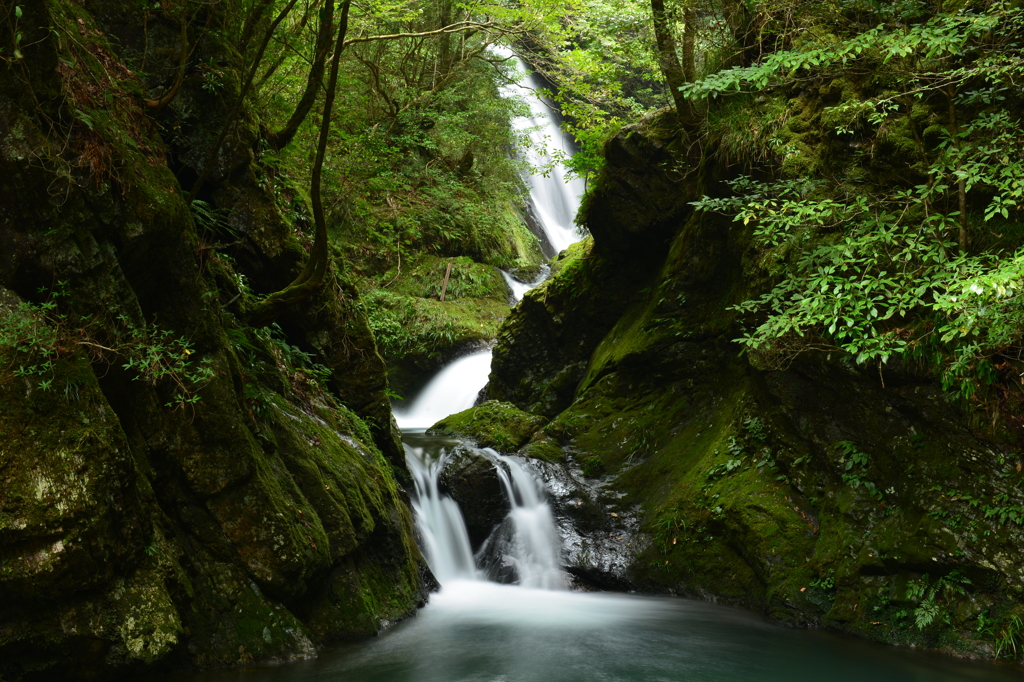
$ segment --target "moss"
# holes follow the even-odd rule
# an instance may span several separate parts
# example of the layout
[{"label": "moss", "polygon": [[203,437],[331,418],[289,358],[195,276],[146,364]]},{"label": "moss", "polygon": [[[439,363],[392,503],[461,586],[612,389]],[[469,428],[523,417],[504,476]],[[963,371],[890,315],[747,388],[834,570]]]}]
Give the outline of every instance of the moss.
[{"label": "moss", "polygon": [[482,447],[490,447],[503,452],[513,452],[523,446],[530,438],[546,421],[543,417],[524,412],[512,404],[489,400],[476,407],[448,416],[430,428],[428,434],[445,435],[466,437],[474,440]]},{"label": "moss", "polygon": [[[124,515],[138,513],[138,507],[123,498],[130,494],[134,472],[127,444],[115,416],[109,409],[84,356],[54,357],[52,368],[16,377],[14,367],[25,367],[39,360],[0,344],[0,473],[0,538],[3,542],[0,592],[10,599],[46,594],[54,596],[74,591],[79,580],[94,586],[111,577],[113,564],[132,551],[132,543],[140,541],[139,533],[121,531]],[[0,314],[8,319],[26,314],[13,294],[0,288]]]},{"label": "moss", "polygon": [[[210,180],[213,196],[252,198],[255,210],[234,212],[246,237],[234,264],[226,258],[207,269],[210,251],[200,240],[167,158],[183,169],[204,159],[180,154],[183,140],[206,140],[222,120],[214,116],[200,127],[182,118],[179,139],[165,148],[116,49],[94,23],[92,10],[128,25],[141,14],[118,0],[98,3],[25,5],[26,25],[59,27],[34,37],[24,64],[34,91],[67,111],[38,111],[21,78],[0,76],[0,116],[13,127],[0,132],[4,174],[0,184],[0,232],[18,231],[0,263],[0,280],[23,297],[40,300],[39,287],[68,282],[53,319],[62,319],[53,368],[19,377],[14,369],[38,363],[0,347],[0,456],[0,603],[6,627],[0,633],[0,676],[73,679],[148,672],[156,667],[212,667],[313,655],[317,638],[364,627],[363,616],[324,609],[324,620],[315,622],[308,607],[339,567],[354,567],[375,625],[408,614],[422,601],[421,559],[413,539],[412,518],[393,473],[402,468],[400,447],[393,435],[383,367],[354,289],[340,277],[283,322],[275,340],[238,326],[240,268],[264,285],[289,278],[303,251],[283,222],[272,202],[257,202],[251,152],[259,123],[247,114]],[[141,382],[105,351],[86,359],[78,349],[116,336],[113,310],[136,326],[155,320],[159,329],[191,340],[193,357],[206,359],[214,373],[195,391],[199,402],[172,409],[170,381]],[[17,298],[1,291],[4,321],[21,313]],[[199,83],[189,80],[177,104],[198,102]],[[209,95],[207,112],[221,112],[231,97]],[[72,127],[47,138],[51,121],[65,121]],[[60,41],[61,26],[77,40]],[[385,461],[389,438],[394,462]],[[221,184],[229,170],[234,186]],[[221,292],[212,283],[232,283]]]},{"label": "moss", "polygon": [[542,430],[535,433],[529,442],[516,453],[523,457],[539,459],[551,463],[561,463],[564,459],[564,452],[553,437],[549,436]]},{"label": "moss", "polygon": [[[466,257],[446,259],[422,254],[404,263],[400,271],[392,270],[372,281],[368,280],[365,304],[376,340],[387,363],[392,387],[397,394],[409,398],[430,375],[466,348],[490,343],[509,311],[509,290],[500,272],[493,266],[479,264]],[[439,299],[448,264],[452,264],[444,302]]]},{"label": "moss", "polygon": [[[882,641],[990,656],[993,649],[979,639],[980,614],[987,608],[998,619],[1020,604],[1019,570],[1011,559],[1024,547],[1024,522],[1009,510],[1024,507],[1018,484],[1017,461],[991,432],[976,431],[930,379],[907,368],[883,368],[885,381],[837,357],[803,357],[782,372],[741,356],[731,340],[740,335],[733,305],[772,285],[773,268],[793,254],[760,252],[750,245],[750,232],[708,214],[681,219],[670,209],[661,219],[677,222],[673,240],[660,255],[631,270],[627,259],[611,274],[601,261],[607,233],[594,230],[596,258],[569,263],[549,282],[528,295],[502,328],[492,367],[490,394],[551,418],[522,451],[536,450],[622,495],[617,509],[635,508],[642,536],[629,567],[630,584],[639,589],[713,598],[754,608],[781,622],[831,627]],[[782,135],[795,146],[794,163],[820,169],[833,162],[828,154],[837,137],[824,127],[855,121],[821,106],[857,98],[858,83],[836,82],[820,97],[807,95],[790,103],[791,116]],[[652,170],[639,167],[624,140],[622,149],[609,145],[608,169],[618,187],[641,187]],[[911,154],[910,130],[893,121],[888,159]],[[940,615],[918,628],[917,616],[933,588]],[[649,211],[648,195],[638,190],[636,211]],[[865,168],[876,180],[886,161]],[[628,202],[616,208],[627,216]]]}]

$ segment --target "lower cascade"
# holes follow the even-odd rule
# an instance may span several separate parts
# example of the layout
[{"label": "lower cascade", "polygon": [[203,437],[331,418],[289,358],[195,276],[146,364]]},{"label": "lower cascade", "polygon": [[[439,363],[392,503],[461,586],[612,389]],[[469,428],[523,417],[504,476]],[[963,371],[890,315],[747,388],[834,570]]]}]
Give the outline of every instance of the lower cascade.
[{"label": "lower cascade", "polygon": [[500,456],[492,450],[485,451],[500,464],[496,468],[505,494],[511,505],[508,518],[511,534],[492,536],[494,542],[488,544],[496,555],[514,571],[521,586],[545,589],[566,589],[565,576],[560,566],[560,538],[556,528],[552,511],[536,478],[518,458]]},{"label": "lower cascade", "polygon": [[406,444],[407,463],[414,479],[416,494],[413,505],[422,539],[422,550],[435,577],[442,584],[458,579],[477,579],[477,573],[464,520],[456,502],[439,491],[438,476],[444,465],[444,456],[430,462],[423,447],[412,447]]},{"label": "lower cascade", "polygon": [[[413,504],[421,537],[423,552],[433,573],[443,587],[456,580],[477,580],[488,578],[501,582],[514,582],[524,587],[557,590],[566,589],[565,576],[560,566],[560,539],[551,509],[545,499],[541,485],[520,459],[500,455],[488,448],[476,450],[493,462],[510,508],[505,521],[495,528],[475,558],[472,552],[466,525],[457,503],[440,489],[439,477],[451,452],[451,448],[442,448],[439,455],[432,460],[427,448],[406,444],[407,461],[415,482],[416,496]],[[477,562],[489,565],[489,570],[480,570]]]}]

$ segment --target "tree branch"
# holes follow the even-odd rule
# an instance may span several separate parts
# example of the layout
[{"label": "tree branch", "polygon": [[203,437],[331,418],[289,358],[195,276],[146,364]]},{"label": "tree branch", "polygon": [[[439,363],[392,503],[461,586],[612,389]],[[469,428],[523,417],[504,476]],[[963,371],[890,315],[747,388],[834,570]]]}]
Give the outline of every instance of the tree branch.
[{"label": "tree branch", "polygon": [[251,67],[246,80],[232,110],[229,114],[221,131],[211,150],[208,158],[199,176],[190,191],[188,197],[188,202],[191,203],[197,195],[207,177],[212,170],[221,147],[228,133],[233,126],[251,86],[266,49],[275,30],[295,5],[298,0],[289,0],[288,4],[282,10],[269,27]]},{"label": "tree branch", "polygon": [[503,35],[516,32],[515,28],[503,28],[496,22],[475,22],[466,20],[442,28],[429,31],[390,34],[358,37],[345,40],[345,46],[352,44],[364,42],[391,40],[397,40],[407,38],[414,38],[456,33],[478,29],[498,29]]}]

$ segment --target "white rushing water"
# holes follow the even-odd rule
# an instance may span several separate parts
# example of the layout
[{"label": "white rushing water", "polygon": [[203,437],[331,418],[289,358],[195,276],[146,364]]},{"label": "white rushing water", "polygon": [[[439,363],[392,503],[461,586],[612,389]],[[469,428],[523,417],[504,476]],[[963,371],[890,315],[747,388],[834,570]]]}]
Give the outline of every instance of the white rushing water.
[{"label": "white rushing water", "polygon": [[513,303],[518,303],[526,292],[535,287],[547,279],[550,275],[550,268],[546,265],[542,265],[536,277],[529,281],[522,281],[511,274],[503,270],[500,271],[512,295]]},{"label": "white rushing water", "polygon": [[[547,590],[562,590],[566,588],[566,580],[560,564],[560,538],[541,484],[519,458],[502,456],[486,447],[475,452],[493,462],[510,510],[504,522],[496,527],[481,551],[512,571],[519,586]],[[441,491],[438,480],[452,451],[451,444],[431,447],[419,447],[406,443],[407,460],[416,488],[414,506],[424,555],[438,582],[446,589],[472,581],[485,581],[485,575],[477,567],[462,514],[456,502]],[[421,436],[421,442],[430,438]]]},{"label": "white rushing water", "polygon": [[430,461],[423,448],[417,448],[406,445],[406,461],[413,476],[417,495],[413,505],[421,535],[422,551],[434,575],[442,585],[455,580],[476,580],[478,576],[465,524],[457,503],[448,496],[441,494],[438,488],[438,476],[444,464],[444,456]]},{"label": "white rushing water", "polygon": [[514,532],[508,542],[498,545],[499,550],[515,570],[519,586],[551,590],[566,589],[566,579],[560,563],[560,538],[556,529],[552,511],[536,478],[517,458],[500,456],[492,450],[488,453],[505,467],[496,466],[506,496],[512,505],[509,514]]},{"label": "white rushing water", "polygon": [[539,77],[528,70],[527,66],[507,47],[495,46],[491,50],[499,56],[513,59],[521,77],[519,83],[502,87],[502,94],[506,96],[523,96],[530,109],[529,116],[514,119],[513,126],[516,130],[527,134],[531,142],[524,155],[528,163],[544,172],[528,175],[532,209],[550,247],[548,255],[552,256],[581,239],[574,227],[574,220],[586,186],[580,178],[567,179],[567,170],[555,155],[556,150],[566,157],[572,155],[574,148],[572,139],[560,129],[555,118],[553,106],[537,93],[547,85]]},{"label": "white rushing water", "polygon": [[428,428],[445,417],[473,406],[480,391],[486,384],[491,362],[491,350],[485,350],[461,357],[445,367],[433,377],[407,408],[394,408],[394,414],[399,427],[403,429],[421,429]]},{"label": "white rushing water", "polygon": [[[559,129],[550,105],[536,92],[545,86],[508,48],[494,47],[495,54],[515,60],[521,81],[503,88],[504,96],[523,96],[530,109],[531,115],[514,120],[515,129],[528,135],[531,143],[523,152],[528,162],[541,172],[528,176],[531,210],[544,236],[545,252],[552,256],[581,239],[572,225],[585,187],[580,179],[566,180],[566,170],[558,159],[554,149],[567,156],[573,152],[572,140]],[[519,460],[488,450],[481,452],[494,462],[511,510],[505,522],[505,535],[494,542],[490,551],[497,552],[524,589],[565,590],[566,580],[560,565],[560,539],[541,485]],[[444,586],[482,581],[482,575],[475,564],[462,515],[456,503],[438,489],[438,478],[448,452],[432,455],[422,448],[407,446],[407,459],[416,484],[415,509],[422,539],[422,549],[436,578]],[[450,414],[472,407],[490,372],[491,352],[487,350],[464,356],[444,367],[407,406],[394,410],[399,427],[408,431],[428,428]],[[545,265],[532,281],[524,282],[507,272],[501,271],[515,302],[549,276],[551,270]],[[450,599],[452,587],[445,587]]]},{"label": "white rushing water", "polygon": [[[566,180],[566,168],[555,158],[554,149],[567,156],[573,153],[573,141],[558,126],[549,103],[545,102],[536,92],[545,85],[509,48],[494,45],[491,51],[500,56],[514,60],[521,79],[519,83],[505,86],[501,92],[506,96],[523,96],[530,108],[531,115],[513,120],[514,129],[527,133],[532,143],[523,151],[530,165],[547,172],[528,175],[531,208],[544,235],[548,255],[552,256],[581,239],[574,228],[573,223],[585,187],[580,178]],[[485,386],[490,369],[491,352],[487,350],[462,357],[440,370],[409,405],[395,408],[394,413],[400,429],[427,429],[444,417],[471,407],[480,391]],[[544,281],[550,275],[550,269],[544,265],[534,280],[525,283],[505,271],[501,271],[516,303],[530,289]]]}]

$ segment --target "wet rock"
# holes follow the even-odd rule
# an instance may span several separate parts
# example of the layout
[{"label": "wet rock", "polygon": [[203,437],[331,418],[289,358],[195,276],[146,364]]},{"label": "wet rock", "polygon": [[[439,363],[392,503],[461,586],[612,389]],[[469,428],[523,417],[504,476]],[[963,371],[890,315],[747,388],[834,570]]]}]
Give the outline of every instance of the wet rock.
[{"label": "wet rock", "polygon": [[446,463],[438,479],[439,489],[457,502],[462,511],[473,552],[478,551],[491,533],[506,518],[509,508],[496,468],[496,463],[474,448],[463,445],[455,448]]},{"label": "wet rock", "polygon": [[613,491],[606,482],[588,478],[579,467],[570,461],[555,463],[539,460],[531,460],[531,465],[543,481],[562,541],[563,563],[577,589],[632,590],[635,586],[630,575],[630,568],[641,540],[638,533],[637,509],[623,502],[621,494]]},{"label": "wet rock", "polygon": [[[551,265],[556,276],[528,292],[502,325],[494,351],[487,393],[489,398],[511,403],[530,413],[552,418],[571,404],[575,390],[587,372],[588,357],[593,353],[603,334],[613,326],[636,292],[635,278],[651,275],[647,265],[621,266],[591,254],[592,240],[585,240],[570,247]],[[589,287],[610,293],[606,298],[578,295]]]}]

